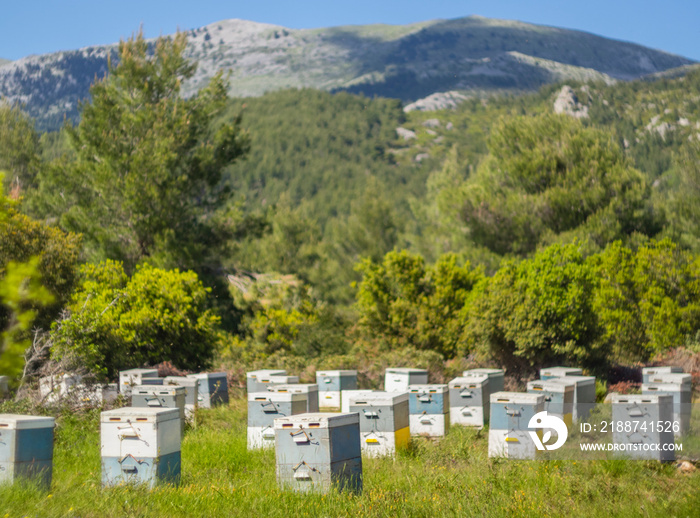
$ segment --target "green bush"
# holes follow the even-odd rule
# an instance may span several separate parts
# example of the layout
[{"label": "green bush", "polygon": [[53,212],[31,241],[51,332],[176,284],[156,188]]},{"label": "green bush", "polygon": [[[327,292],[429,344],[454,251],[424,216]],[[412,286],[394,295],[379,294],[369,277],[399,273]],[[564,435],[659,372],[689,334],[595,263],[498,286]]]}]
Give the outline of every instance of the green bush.
[{"label": "green bush", "polygon": [[130,279],[119,262],[107,261],[97,265],[87,264],[81,268],[82,281],[71,300],[69,317],[52,325],[51,337],[54,343],[52,354],[55,359],[73,361],[94,373],[113,377],[118,370],[156,364],[163,361],[171,361],[178,368],[195,370],[204,368],[210,364],[218,341],[218,318],[207,305],[208,288],[203,287],[195,273],[160,269],[147,265],[138,267]]}]

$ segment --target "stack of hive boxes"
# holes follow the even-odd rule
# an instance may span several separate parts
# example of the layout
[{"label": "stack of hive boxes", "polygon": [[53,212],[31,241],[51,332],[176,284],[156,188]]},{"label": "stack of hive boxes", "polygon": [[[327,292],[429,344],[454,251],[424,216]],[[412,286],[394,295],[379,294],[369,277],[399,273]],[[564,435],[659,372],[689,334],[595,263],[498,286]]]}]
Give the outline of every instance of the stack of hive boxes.
[{"label": "stack of hive boxes", "polygon": [[358,413],[342,414],[316,413],[277,418],[274,422],[277,477],[280,485],[283,489],[292,489],[296,491],[310,491],[327,492],[334,486],[341,491],[345,490],[358,492],[362,490],[362,468],[359,419]]},{"label": "stack of hive boxes", "polygon": [[648,382],[642,384],[642,394],[671,395],[672,397],[672,418],[678,425],[674,427],[676,436],[686,435],[689,431],[690,427],[690,423],[692,392],[692,378],[690,374],[678,373],[661,373],[657,374],[650,374],[648,378]]},{"label": "stack of hive boxes", "polygon": [[456,378],[449,382],[449,406],[450,422],[451,426],[456,424],[480,428],[484,427],[489,418],[489,404],[490,388],[489,377],[485,374],[476,374]]},{"label": "stack of hive boxes", "polygon": [[433,385],[409,385],[409,416],[410,432],[412,436],[437,437],[444,437],[449,426],[449,390],[447,385],[441,384]]},{"label": "stack of hive boxes", "polygon": [[371,456],[377,456],[394,455],[397,449],[407,448],[410,440],[408,393],[370,392],[363,394],[355,394],[348,397],[348,401],[350,412],[357,412],[360,420],[361,445],[362,451]]},{"label": "stack of hive boxes", "polygon": [[357,390],[357,370],[332,370],[330,371],[317,371],[316,378],[319,389],[319,407],[321,411],[340,410],[342,406],[342,392],[346,390]]},{"label": "stack of hive boxes", "polygon": [[281,392],[267,392],[254,392],[248,394],[248,418],[247,439],[248,449],[256,449],[273,447],[275,439],[274,422],[275,418],[307,413],[307,394],[303,393]]},{"label": "stack of hive boxes", "polygon": [[19,479],[29,479],[47,488],[51,485],[53,462],[53,445],[55,421],[53,417],[45,417],[8,414],[0,414],[0,483],[11,483]]},{"label": "stack of hive boxes", "polygon": [[175,408],[142,408],[127,407],[101,412],[102,485],[107,486],[118,485],[128,483],[145,484],[151,487],[160,482],[175,483],[179,482],[181,466],[181,426],[180,411]]},{"label": "stack of hive boxes", "polygon": [[488,450],[489,457],[502,457],[518,459],[534,459],[537,451],[535,444],[529,434],[529,421],[536,414],[544,410],[544,395],[512,392],[498,392],[490,395],[490,420]]},{"label": "stack of hive boxes", "polygon": [[616,456],[633,459],[654,460],[665,462],[674,461],[675,453],[670,447],[674,442],[674,433],[672,427],[666,424],[673,421],[673,395],[632,395],[612,394],[612,421],[613,443],[617,445],[624,445],[627,449],[617,451]]}]

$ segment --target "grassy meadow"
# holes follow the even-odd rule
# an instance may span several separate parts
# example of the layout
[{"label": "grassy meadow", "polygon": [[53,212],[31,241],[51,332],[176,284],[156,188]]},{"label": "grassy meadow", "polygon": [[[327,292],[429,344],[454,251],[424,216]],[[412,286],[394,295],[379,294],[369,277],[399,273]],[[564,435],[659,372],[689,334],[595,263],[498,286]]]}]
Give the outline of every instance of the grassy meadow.
[{"label": "grassy meadow", "polygon": [[99,411],[94,409],[83,414],[63,413],[58,419],[55,444],[53,482],[48,492],[26,484],[0,487],[0,517],[49,517],[248,516],[252,517],[383,516],[556,516],[696,516],[700,505],[700,472],[682,473],[673,465],[634,461],[511,461],[487,458],[487,433],[452,426],[448,437],[439,442],[416,440],[409,451],[401,452],[396,459],[363,459],[364,485],[363,494],[297,494],[277,489],[273,451],[248,451],[246,447],[246,402],[239,396],[229,406],[200,411],[196,427],[187,429],[182,446],[182,478],[179,487],[161,486],[152,491],[130,486],[102,489],[100,480]]}]

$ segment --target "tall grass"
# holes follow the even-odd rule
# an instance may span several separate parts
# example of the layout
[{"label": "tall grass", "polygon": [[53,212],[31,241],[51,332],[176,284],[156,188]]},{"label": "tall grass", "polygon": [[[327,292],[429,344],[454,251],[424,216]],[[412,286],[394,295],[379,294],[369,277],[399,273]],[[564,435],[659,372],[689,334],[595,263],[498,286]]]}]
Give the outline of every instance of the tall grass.
[{"label": "tall grass", "polygon": [[700,505],[700,474],[681,474],[673,465],[619,460],[578,462],[570,461],[512,461],[487,458],[487,433],[453,426],[447,438],[437,442],[419,440],[395,459],[363,459],[364,493],[357,495],[336,493],[303,495],[279,490],[275,478],[274,451],[249,452],[246,448],[246,402],[235,398],[229,407],[201,411],[198,426],[187,430],[182,446],[182,480],[178,487],[160,486],[153,490],[128,486],[102,489],[100,479],[99,412],[93,411],[81,415],[67,414],[59,416],[56,434],[53,483],[50,490],[44,491],[26,483],[0,487],[0,516],[94,517],[115,516],[123,517],[178,516],[228,517],[232,516],[289,518],[327,516],[414,516],[423,517],[458,516],[697,516]]}]

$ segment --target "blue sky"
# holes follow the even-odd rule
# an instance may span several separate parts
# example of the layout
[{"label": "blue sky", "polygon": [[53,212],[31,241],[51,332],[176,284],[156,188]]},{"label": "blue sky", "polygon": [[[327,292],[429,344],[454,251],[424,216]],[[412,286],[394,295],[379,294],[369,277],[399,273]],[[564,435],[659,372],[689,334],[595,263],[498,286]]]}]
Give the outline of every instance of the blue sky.
[{"label": "blue sky", "polygon": [[203,0],[25,0],[4,2],[0,12],[0,58],[17,59],[23,56],[116,42],[131,35],[142,24],[147,37],[173,33],[177,28],[190,29],[228,18],[238,18],[280,25],[291,28],[307,28],[376,23],[403,24],[439,18],[456,18],[474,14],[488,17],[510,19],[581,30],[616,39],[625,40],[688,57],[700,61],[700,0],[581,0],[573,2],[566,0],[461,0],[372,0],[315,0],[311,1],[249,0],[245,1]]}]

